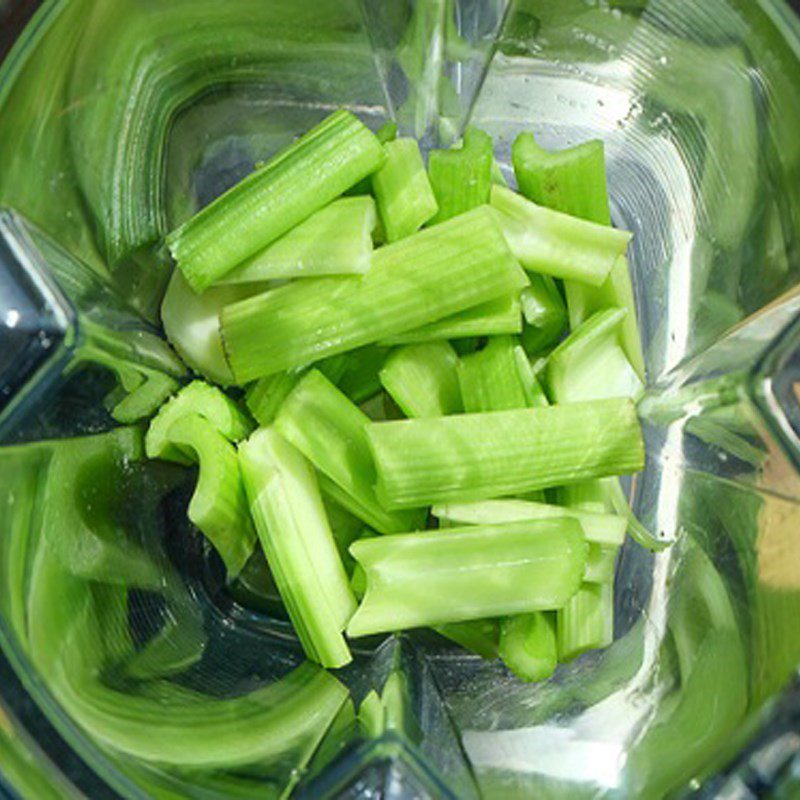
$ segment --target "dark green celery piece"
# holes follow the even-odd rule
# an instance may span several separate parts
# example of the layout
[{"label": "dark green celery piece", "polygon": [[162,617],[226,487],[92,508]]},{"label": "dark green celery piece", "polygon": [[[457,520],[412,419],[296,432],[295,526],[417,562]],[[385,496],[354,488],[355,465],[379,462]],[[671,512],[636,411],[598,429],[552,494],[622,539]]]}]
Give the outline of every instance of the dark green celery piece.
[{"label": "dark green celery piece", "polygon": [[501,623],[498,653],[500,657],[509,669],[520,679],[529,682],[545,680],[554,673],[558,660],[555,616],[552,612],[539,611],[533,613],[506,617]]},{"label": "dark green celery piece", "polygon": [[190,454],[183,453],[170,439],[169,432],[172,424],[181,417],[196,414],[204,418],[208,423],[228,440],[235,443],[247,437],[253,429],[253,424],[248,415],[241,410],[237,404],[218,388],[201,381],[194,381],[182,389],[164,405],[150,423],[145,439],[145,445],[147,456],[152,459],[161,458],[183,464],[192,464],[193,460]]},{"label": "dark green celery piece", "polygon": [[424,511],[420,509],[400,512],[387,511],[377,499],[375,491],[376,473],[365,431],[370,422],[369,418],[326,378],[319,371],[313,370],[306,374],[285,400],[275,420],[275,427],[323,474],[320,483],[323,493],[338,503],[380,533],[395,533],[414,529],[424,524]]},{"label": "dark green celery piece", "polygon": [[557,613],[558,661],[568,661],[589,650],[607,647],[613,640],[613,581],[600,583],[584,583],[578,592]]},{"label": "dark green celery piece", "polygon": [[522,343],[529,355],[533,356],[558,343],[568,328],[567,310],[557,286],[552,278],[546,275],[530,274],[530,285],[523,290],[520,297],[523,316],[525,321],[522,334]]},{"label": "dark green celery piece", "polygon": [[384,145],[386,160],[384,164],[372,177],[373,189],[387,242],[391,243],[412,234],[437,213],[438,207],[416,140],[409,138],[399,138]]},{"label": "dark green celery piece", "polygon": [[[317,364],[316,368],[330,380],[351,400],[358,405],[376,396],[381,391],[380,372],[389,353],[389,348],[377,345],[369,345],[339,356],[335,356]],[[341,373],[337,375],[333,374],[329,366],[337,357],[342,359]]]},{"label": "dark green celery piece", "polygon": [[491,203],[514,255],[526,270],[559,278],[571,279],[595,286],[603,284],[618,258],[624,255],[632,235],[628,232],[589,222],[537,205],[509,189],[494,185],[491,194]]},{"label": "dark green celery piece", "polygon": [[357,636],[556,608],[563,606],[578,589],[585,567],[587,546],[579,525],[573,520],[561,519],[451,529],[382,537],[356,541],[350,551],[366,573],[367,585],[363,600],[348,625],[348,635]]},{"label": "dark green celery piece", "polygon": [[603,476],[627,474],[641,470],[644,462],[643,440],[634,405],[630,400],[613,399],[530,409],[375,423],[367,426],[366,433],[375,458],[378,476],[377,495],[387,508],[402,508],[461,500],[475,500],[512,495]]},{"label": "dark green celery piece", "polygon": [[293,283],[224,308],[221,316],[223,337],[229,362],[239,383],[279,371],[304,366],[322,358],[387,339],[474,306],[519,291],[528,281],[510,252],[494,217],[483,207],[374,251],[372,270],[362,277],[323,278]]},{"label": "dark green celery piece", "polygon": [[430,180],[438,205],[438,212],[430,223],[437,224],[488,202],[492,179],[493,151],[491,138],[484,132],[470,126],[465,132],[462,147],[445,150],[432,150],[429,157],[429,168]]},{"label": "dark green celery piece", "polygon": [[457,369],[460,360],[451,345],[444,340],[399,347],[387,359],[380,373],[380,380],[385,389],[407,417],[433,417],[462,412],[463,408]]},{"label": "dark green celery piece", "polygon": [[526,408],[529,394],[523,384],[518,365],[516,353],[516,341],[510,337],[492,337],[482,351],[463,357],[458,365],[458,377],[465,412],[473,413]]},{"label": "dark green celery piece", "polygon": [[389,345],[397,345],[419,343],[447,339],[453,340],[476,337],[519,334],[522,329],[521,308],[518,292],[473,307],[411,331],[392,337],[383,343]]},{"label": "dark green celery piece", "polygon": [[339,109],[166,237],[172,255],[192,289],[200,293],[242,262],[267,246],[336,198],[362,178],[376,171],[385,159],[383,147],[371,132],[350,112]]},{"label": "dark green celery piece", "polygon": [[250,412],[260,425],[265,426],[272,423],[282,404],[300,380],[303,373],[296,371],[294,372],[281,372],[263,377],[250,386],[245,395],[245,401]]},{"label": "dark green celery piece", "polygon": [[374,200],[370,197],[339,198],[316,212],[268,246],[247,259],[219,280],[217,284],[257,283],[271,280],[313,277],[329,275],[363,274],[370,269],[373,246],[372,235],[377,220]]},{"label": "dark green celery piece", "polygon": [[351,661],[352,657],[341,631],[357,606],[326,515],[313,469],[303,456],[273,428],[261,428],[239,447],[239,459],[252,517],[275,581],[307,656],[325,667],[339,667]]},{"label": "dark green celery piece", "polygon": [[468,650],[486,659],[490,660],[498,657],[498,646],[500,631],[500,623],[494,619],[484,619],[465,622],[450,623],[435,627],[436,632]]}]

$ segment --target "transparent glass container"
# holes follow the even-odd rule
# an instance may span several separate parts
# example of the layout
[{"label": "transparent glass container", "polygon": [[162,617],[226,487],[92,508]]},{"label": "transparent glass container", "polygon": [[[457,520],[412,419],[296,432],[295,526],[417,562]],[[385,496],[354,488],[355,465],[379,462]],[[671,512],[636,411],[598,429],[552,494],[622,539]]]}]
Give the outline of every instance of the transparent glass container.
[{"label": "transparent glass container", "polygon": [[[783,1],[750,0],[53,0],[40,7],[0,70],[0,692],[0,792],[23,797],[372,798],[517,798],[796,797],[800,791],[800,307],[800,23]],[[353,109],[374,129],[390,118],[427,148],[454,141],[469,121],[491,133],[507,177],[510,144],[520,130],[532,130],[545,146],[560,147],[598,136],[606,142],[614,223],[635,231],[631,265],[647,364],[648,390],[639,407],[648,445],[647,467],[631,485],[632,506],[641,522],[671,546],[653,554],[629,540],[617,564],[614,645],[564,665],[546,683],[521,684],[498,662],[483,661],[431,633],[415,632],[359,645],[354,664],[333,674],[306,663],[257,555],[233,587],[184,513],[195,477],[189,469],[141,459],[141,421],[188,375],[161,335],[158,308],[170,270],[162,235],[339,105]],[[371,689],[382,693],[388,713],[377,731],[355,713]]]}]

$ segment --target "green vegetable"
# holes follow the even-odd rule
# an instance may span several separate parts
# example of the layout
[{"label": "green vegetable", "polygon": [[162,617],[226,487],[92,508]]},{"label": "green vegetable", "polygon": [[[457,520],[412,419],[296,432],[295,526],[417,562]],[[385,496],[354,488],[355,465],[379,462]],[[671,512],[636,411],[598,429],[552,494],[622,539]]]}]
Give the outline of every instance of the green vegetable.
[{"label": "green vegetable", "polygon": [[[384,145],[397,140],[398,130],[398,126],[392,119],[382,125],[375,133],[376,138]],[[357,183],[345,192],[345,196],[369,195],[373,194],[373,184],[372,177],[368,176]],[[380,225],[380,218],[376,221]]]},{"label": "green vegetable", "polygon": [[299,452],[272,428],[260,428],[239,449],[239,458],[252,516],[274,578],[307,656],[326,667],[341,667],[353,658],[341,632],[355,609],[355,601],[328,522],[313,469]]},{"label": "green vegetable", "polygon": [[166,239],[171,253],[192,289],[201,292],[246,259],[261,250],[336,198],[352,185],[381,166],[385,158],[382,146],[371,132],[349,111],[338,110],[170,234]]},{"label": "green vegetable", "polygon": [[613,642],[613,582],[585,583],[580,589],[557,614],[558,661],[570,660],[588,650],[606,647]]},{"label": "green vegetable", "polygon": [[458,378],[465,411],[469,413],[496,411],[525,408],[529,396],[519,374],[515,340],[510,337],[493,337],[482,351],[463,357],[458,366]]},{"label": "green vegetable", "polygon": [[546,275],[530,274],[530,285],[523,290],[520,297],[522,310],[525,321],[522,334],[522,342],[529,355],[536,355],[557,343],[567,329],[568,323],[567,311],[560,293],[553,279]]},{"label": "green vegetable", "polygon": [[275,420],[275,426],[328,480],[320,480],[323,492],[380,533],[394,533],[421,527],[424,522],[424,513],[420,510],[397,512],[386,511],[375,495],[375,468],[365,431],[370,422],[369,418],[326,378],[319,371],[313,370],[306,374],[285,400]]},{"label": "green vegetable", "polygon": [[465,622],[449,623],[435,627],[436,632],[458,644],[462,647],[486,659],[493,659],[498,657],[498,646],[500,631],[500,626],[497,620],[491,619],[485,619]]},{"label": "green vegetable", "polygon": [[[335,356],[317,364],[316,367],[334,383],[353,402],[357,404],[363,403],[378,394],[381,389],[380,372],[389,352],[388,348],[377,345],[369,345],[339,356]],[[342,359],[341,375],[334,376],[329,366],[337,357]]]},{"label": "green vegetable", "polygon": [[377,494],[389,509],[460,500],[475,500],[516,494],[597,477],[635,472],[643,468],[644,456],[642,436],[633,404],[627,400],[605,400],[541,408],[378,423],[367,425],[366,433],[375,458],[378,475]]},{"label": "green vegetable", "polygon": [[295,367],[405,332],[484,302],[519,291],[528,281],[511,255],[495,220],[486,209],[477,209],[434,228],[418,233],[375,251],[371,270],[364,277],[326,278],[297,282],[225,307],[222,312],[222,331],[229,362],[239,383]]},{"label": "green vegetable", "polygon": [[394,351],[387,359],[380,373],[380,382],[407,417],[433,417],[462,412],[463,408],[457,369],[460,360],[451,345],[445,341],[436,341],[427,343],[405,346]]},{"label": "green vegetable", "polygon": [[386,241],[390,243],[406,237],[416,231],[437,213],[438,205],[429,181],[416,140],[409,138],[400,138],[385,145],[386,163],[372,176],[373,188],[386,237]]},{"label": "green vegetable", "polygon": [[469,527],[356,541],[350,550],[367,575],[366,595],[348,625],[348,634],[354,636],[548,609],[560,608],[577,590],[585,568],[587,546],[578,524],[574,520],[563,519]]},{"label": "green vegetable", "polygon": [[515,360],[518,375],[522,386],[525,399],[525,404],[529,407],[540,407],[549,405],[548,399],[532,365],[525,351],[522,346],[516,345],[513,352]]},{"label": "green vegetable", "polygon": [[568,278],[595,286],[603,284],[617,259],[624,255],[632,235],[626,232],[588,222],[534,204],[509,189],[493,186],[490,200],[513,254],[526,270],[562,278]]},{"label": "green vegetable", "polygon": [[251,385],[245,396],[245,401],[249,410],[260,425],[265,426],[272,423],[282,404],[300,380],[303,372],[280,372],[263,377]]},{"label": "green vegetable", "polygon": [[525,681],[539,681],[544,680],[552,675],[557,665],[557,649],[555,615],[550,612],[539,611],[533,613],[506,617],[501,624],[498,653],[500,657],[516,676]]},{"label": "green vegetable", "polygon": [[372,235],[377,219],[373,198],[365,197],[340,198],[316,212],[261,251],[252,256],[223,276],[217,284],[255,283],[278,279],[366,273],[370,268],[373,248]]},{"label": "green vegetable", "polygon": [[488,202],[492,179],[493,152],[491,139],[486,133],[470,126],[465,132],[462,147],[445,150],[432,150],[429,159],[430,180],[438,205],[439,211],[430,223],[437,224]]}]

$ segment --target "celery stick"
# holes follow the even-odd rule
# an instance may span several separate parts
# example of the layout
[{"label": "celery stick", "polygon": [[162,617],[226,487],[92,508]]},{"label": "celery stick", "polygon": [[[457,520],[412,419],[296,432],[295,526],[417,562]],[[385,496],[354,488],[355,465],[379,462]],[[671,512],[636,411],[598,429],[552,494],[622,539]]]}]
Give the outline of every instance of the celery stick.
[{"label": "celery stick", "polygon": [[547,397],[541,384],[538,379],[525,351],[520,345],[514,346],[514,356],[518,375],[519,375],[525,398],[525,405],[529,407],[540,407],[549,405]]},{"label": "celery stick", "polygon": [[587,545],[575,520],[561,519],[459,528],[406,535],[397,535],[357,541],[351,547],[352,554],[365,571],[367,579],[366,594],[348,626],[348,634],[354,636],[542,610],[560,608],[578,590],[585,567]]},{"label": "celery stick", "polygon": [[458,365],[458,378],[465,411],[471,413],[525,408],[527,404],[527,396],[519,371],[515,349],[517,343],[510,337],[492,337],[482,351],[463,357]]},{"label": "celery stick", "polygon": [[491,202],[512,252],[526,270],[562,278],[568,278],[598,286],[606,280],[616,260],[625,253],[632,235],[626,232],[588,222],[535,204],[509,189],[493,186],[491,196]]},{"label": "celery stick", "polygon": [[558,661],[568,661],[589,650],[607,647],[613,642],[613,582],[587,583],[557,612]]},{"label": "celery stick", "polygon": [[458,339],[520,333],[522,326],[520,302],[518,292],[479,305],[416,329],[390,338],[383,343],[389,345],[398,345],[449,339]]},{"label": "celery stick", "polygon": [[358,405],[377,395],[381,391],[380,372],[389,353],[389,348],[376,345],[369,345],[342,355],[343,367],[340,377],[334,377],[325,365],[334,359],[329,359],[319,363],[315,366],[324,374],[351,400]]},{"label": "celery stick", "polygon": [[[313,370],[306,374],[286,399],[276,417],[275,425],[282,435],[300,451],[329,481],[320,481],[323,492],[380,533],[389,533],[405,531],[423,525],[424,519],[421,511],[389,512],[379,502],[375,493],[375,468],[364,430],[371,423],[368,417],[318,371]],[[339,488],[338,493],[331,483]]]},{"label": "celery stick", "polygon": [[327,275],[363,274],[370,269],[373,248],[372,233],[377,220],[374,200],[370,197],[340,198],[316,212],[261,251],[247,259],[217,281],[217,285],[261,282],[278,279],[313,277]]},{"label": "celery stick", "polygon": [[360,704],[358,712],[358,723],[366,739],[378,739],[384,734],[385,730],[384,707],[383,703],[377,692],[374,689],[369,691]]},{"label": "celery stick", "polygon": [[199,465],[198,481],[188,509],[188,517],[208,539],[220,555],[231,580],[241,571],[253,550],[255,536],[243,487],[235,448],[206,418],[197,414],[187,414],[173,421],[165,433],[165,438],[183,454],[193,452]]},{"label": "celery stick", "polygon": [[450,623],[433,628],[436,632],[468,650],[486,659],[492,659],[497,658],[500,626],[496,619],[485,619],[465,622]]},{"label": "celery stick", "polygon": [[516,494],[602,476],[626,474],[642,470],[644,459],[642,436],[633,402],[615,399],[531,409],[376,423],[367,426],[366,433],[375,458],[378,475],[377,495],[387,508],[403,508],[459,500],[477,500]]},{"label": "celery stick", "polygon": [[153,459],[160,458],[184,464],[192,463],[191,455],[182,452],[170,438],[170,430],[172,423],[184,416],[195,414],[199,415],[228,440],[235,443],[247,437],[254,427],[248,416],[226,395],[219,389],[201,381],[193,381],[181,390],[171,399],[163,405],[151,422],[145,438],[145,446],[147,457]]},{"label": "celery stick", "polygon": [[492,178],[493,155],[491,138],[483,131],[470,127],[465,132],[462,147],[445,150],[432,150],[429,157],[429,170],[431,183],[439,208],[438,212],[431,222],[437,224],[488,202]]},{"label": "celery stick", "polygon": [[296,631],[308,657],[326,667],[339,667],[350,662],[352,657],[341,631],[357,606],[329,526],[313,469],[298,451],[281,437],[274,428],[261,428],[239,447],[239,460],[252,516],[269,565]]},{"label": "celery stick", "polygon": [[349,552],[349,548],[353,541],[364,536],[375,535],[370,529],[366,529],[362,521],[348,511],[342,506],[323,494],[320,488],[327,519],[344,567],[348,575],[352,574],[355,564]]},{"label": "celery stick", "polygon": [[474,306],[519,291],[528,281],[508,249],[499,227],[488,209],[478,209],[374,251],[372,268],[364,277],[322,278],[294,283],[222,309],[222,330],[229,362],[238,381],[247,381],[275,372],[309,364],[319,359],[400,334]]},{"label": "celery stick", "polygon": [[520,296],[523,315],[525,319],[522,336],[522,343],[529,355],[534,355],[558,343],[567,328],[568,322],[567,311],[560,293],[553,279],[546,275],[530,274],[530,286],[523,290]]},{"label": "celery stick", "polygon": [[380,373],[380,382],[407,417],[436,417],[463,411],[457,368],[460,360],[451,345],[444,340],[401,347],[391,354]]},{"label": "celery stick", "polygon": [[159,371],[140,368],[139,380],[134,388],[128,389],[123,385],[114,390],[104,399],[104,403],[108,408],[113,419],[121,424],[131,424],[151,416],[180,386],[177,380],[171,376]]},{"label": "celery stick", "polygon": [[[506,499],[502,500],[488,500],[472,503],[435,505],[432,510],[433,515],[439,519],[457,525],[502,523],[568,517],[579,521],[588,542],[604,547],[618,547],[623,543],[626,530],[626,521],[621,517],[595,510],[585,510],[572,506],[568,507],[527,500]],[[576,484],[575,486],[584,486],[587,484]]]},{"label": "celery stick", "polygon": [[382,144],[350,111],[338,110],[166,237],[171,253],[192,289],[201,292],[246,259],[265,247],[335,199],[356,182],[378,169],[385,159]]},{"label": "celery stick", "polygon": [[437,213],[438,205],[429,181],[416,140],[409,138],[400,138],[385,145],[386,162],[372,177],[374,191],[387,242],[391,243],[412,234]]},{"label": "celery stick", "polygon": [[613,580],[615,572],[616,560],[619,548],[616,546],[602,545],[590,542],[588,551],[586,568],[583,579],[587,583],[605,583]]},{"label": "celery stick", "polygon": [[[375,133],[376,138],[384,145],[397,139],[398,130],[397,124],[390,120],[382,125]],[[364,178],[347,190],[344,194],[346,196],[371,195],[373,192],[373,184],[371,176]],[[377,223],[380,224],[380,219]]]},{"label": "celery stick", "polygon": [[302,377],[302,372],[282,372],[263,377],[250,386],[245,396],[245,401],[250,412],[260,425],[265,426],[272,423],[283,402]]},{"label": "celery stick", "polygon": [[499,656],[517,677],[524,681],[541,681],[551,676],[555,670],[558,658],[555,615],[550,612],[537,611],[533,613],[506,617],[500,625]]}]

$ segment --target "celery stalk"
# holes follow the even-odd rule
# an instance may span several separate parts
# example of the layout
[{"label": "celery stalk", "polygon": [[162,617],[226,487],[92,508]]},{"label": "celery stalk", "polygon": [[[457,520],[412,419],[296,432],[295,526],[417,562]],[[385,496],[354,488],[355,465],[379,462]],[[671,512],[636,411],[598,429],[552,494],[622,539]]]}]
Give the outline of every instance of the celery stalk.
[{"label": "celery stalk", "polygon": [[522,342],[529,355],[535,355],[558,343],[567,328],[568,322],[567,310],[560,293],[553,279],[546,275],[530,274],[530,285],[523,290],[520,297],[525,324],[523,328]]},{"label": "celery stalk", "polygon": [[498,621],[494,619],[483,619],[464,622],[449,623],[435,627],[436,632],[468,650],[486,659],[492,659],[497,658],[500,627]]},{"label": "celery stalk", "polygon": [[490,200],[513,254],[526,270],[562,278],[567,278],[598,286],[606,280],[616,260],[625,253],[631,237],[630,233],[588,222],[535,204],[509,189],[493,186]]},{"label": "celery stalk", "polygon": [[[391,512],[386,510],[377,499],[375,492],[376,479],[374,462],[368,445],[365,431],[370,422],[368,417],[318,371],[313,370],[306,374],[285,400],[275,420],[275,425],[282,435],[302,453],[329,481],[321,481],[323,492],[380,533],[395,533],[421,526],[424,520],[420,511]],[[330,484],[339,487],[338,492]]]},{"label": "celery stalk", "polygon": [[438,207],[416,140],[409,138],[400,138],[385,145],[386,162],[372,177],[374,191],[387,242],[391,243],[412,234],[437,213]]},{"label": "celery stalk", "polygon": [[551,676],[555,670],[558,658],[555,615],[550,612],[539,611],[533,613],[506,617],[501,623],[498,653],[501,659],[517,677],[524,681],[541,681]]},{"label": "celery stalk", "polygon": [[613,582],[585,583],[575,595],[557,613],[557,632],[559,661],[567,661],[589,650],[606,647],[613,642]]},{"label": "celery stalk", "polygon": [[525,405],[529,407],[540,407],[549,405],[547,397],[542,386],[526,353],[522,346],[518,345],[514,347],[514,355],[517,371],[522,387],[525,398]]},{"label": "celery stalk", "polygon": [[618,546],[601,545],[590,541],[584,578],[585,583],[606,583],[614,580],[617,554],[619,550]]},{"label": "celery stalk", "polygon": [[324,275],[364,274],[370,268],[373,248],[372,235],[377,220],[374,199],[366,196],[339,199],[316,212],[261,251],[247,259],[220,279],[217,284],[255,283],[278,279],[313,277]]},{"label": "celery stalk", "polygon": [[192,289],[201,292],[246,259],[265,247],[335,199],[351,186],[380,167],[385,159],[382,144],[350,111],[338,110],[166,237],[171,253]]},{"label": "celery stalk", "polygon": [[484,302],[510,294],[521,289],[528,281],[511,254],[493,216],[485,209],[477,209],[438,226],[413,235],[375,251],[371,270],[364,277],[322,278],[290,284],[245,301],[227,306],[222,311],[222,330],[228,358],[237,380],[241,382],[309,363],[408,331]]},{"label": "celery stalk", "polygon": [[578,589],[585,566],[587,546],[578,524],[572,520],[562,519],[470,527],[361,540],[351,545],[351,552],[366,573],[367,585],[365,596],[348,626],[348,635],[355,636],[556,608],[562,607]]},{"label": "celery stalk", "polygon": [[602,476],[625,474],[642,470],[644,458],[642,435],[633,403],[617,399],[531,409],[376,423],[367,426],[366,433],[375,458],[378,475],[377,495],[387,508],[402,508],[459,500],[475,500],[516,494]]},{"label": "celery stalk", "polygon": [[284,401],[298,383],[302,376],[302,372],[281,372],[261,378],[250,386],[245,396],[245,401],[250,412],[261,426],[271,425],[274,419]]},{"label": "celery stalk", "polygon": [[380,373],[381,384],[407,417],[433,417],[462,412],[463,408],[457,369],[460,360],[451,345],[444,340],[402,347],[392,353],[386,361]]},{"label": "celery stalk", "polygon": [[[373,397],[381,391],[380,372],[389,353],[389,349],[378,345],[370,345],[319,363],[315,366],[354,403],[361,404]],[[338,377],[333,375],[330,369],[325,367],[337,358],[342,358],[343,362],[341,373]]]},{"label": "celery stalk", "polygon": [[350,651],[341,633],[356,604],[328,522],[313,469],[300,453],[280,436],[274,428],[260,428],[239,449],[239,458],[251,513],[271,570],[307,656],[326,667],[339,667],[351,661]]},{"label": "celery stalk", "polygon": [[465,411],[469,413],[496,411],[525,408],[527,404],[527,395],[518,368],[515,340],[510,337],[493,337],[484,349],[461,359],[458,365],[458,378]]}]

